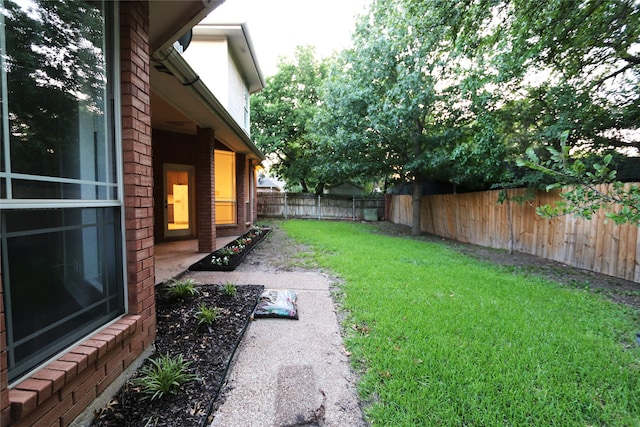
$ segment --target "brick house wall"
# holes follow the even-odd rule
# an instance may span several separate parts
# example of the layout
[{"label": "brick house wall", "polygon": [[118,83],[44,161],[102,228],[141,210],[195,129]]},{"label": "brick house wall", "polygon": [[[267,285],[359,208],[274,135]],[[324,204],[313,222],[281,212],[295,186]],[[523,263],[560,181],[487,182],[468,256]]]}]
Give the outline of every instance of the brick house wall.
[{"label": "brick house wall", "polygon": [[[129,311],[127,315],[84,341],[56,360],[31,375],[9,390],[4,313],[0,310],[0,426],[67,426],[155,341],[155,315],[153,233],[153,184],[151,148],[148,25],[149,10],[147,1],[120,2],[121,77],[122,85],[122,131],[123,147],[127,290]],[[0,299],[2,294],[0,278]]]},{"label": "brick house wall", "polygon": [[[199,128],[196,136],[161,130],[157,129],[153,130],[153,168],[154,184],[155,242],[161,242],[165,240],[164,231],[164,181],[163,164],[172,163],[191,166],[195,166],[196,234],[199,242],[198,247],[199,252],[208,253],[216,249],[215,244],[216,237],[231,236],[242,234],[248,230],[248,225],[252,220],[247,212],[251,204],[249,179],[255,179],[250,159],[244,154],[236,153],[236,180],[237,224],[215,226],[215,179],[214,162],[215,132],[210,129]],[[229,149],[218,141],[216,146],[221,149]]]}]

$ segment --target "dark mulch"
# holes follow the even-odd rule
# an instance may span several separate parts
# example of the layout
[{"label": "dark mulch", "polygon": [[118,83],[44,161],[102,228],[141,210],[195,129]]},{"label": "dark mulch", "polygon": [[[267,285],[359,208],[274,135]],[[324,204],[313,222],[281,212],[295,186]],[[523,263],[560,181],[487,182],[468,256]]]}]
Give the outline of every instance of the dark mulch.
[{"label": "dark mulch", "polygon": [[[175,427],[208,425],[212,404],[219,391],[229,363],[242,336],[249,318],[263,289],[263,286],[237,286],[237,296],[233,297],[226,296],[220,285],[200,285],[200,296],[184,300],[170,299],[160,293],[157,299],[157,324],[156,351],[152,358],[167,354],[174,356],[181,354],[190,364],[188,373],[194,374],[201,380],[191,382],[183,386],[178,394],[166,396],[153,401],[143,400],[141,391],[128,382],[104,409],[91,426],[100,427],[131,426],[156,426]],[[217,307],[221,314],[211,327],[198,327],[198,322],[195,316],[202,302],[209,307]],[[139,375],[138,371],[133,378]]]}]

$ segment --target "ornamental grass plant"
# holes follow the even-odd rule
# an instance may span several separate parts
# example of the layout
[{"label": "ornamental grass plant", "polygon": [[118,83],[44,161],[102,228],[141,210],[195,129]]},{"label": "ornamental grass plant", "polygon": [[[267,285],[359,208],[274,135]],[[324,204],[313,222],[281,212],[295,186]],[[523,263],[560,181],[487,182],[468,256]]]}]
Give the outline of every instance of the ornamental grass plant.
[{"label": "ornamental grass plant", "polygon": [[281,223],[282,228],[297,241],[313,247],[318,264],[329,269],[343,280],[338,300],[347,314],[344,324],[345,341],[355,367],[360,374],[359,393],[365,404],[365,414],[371,425],[400,426],[432,425],[505,426],[542,425],[575,426],[640,426],[640,347],[634,342],[635,332],[640,330],[638,313],[585,290],[567,287],[531,275],[527,276],[467,257],[439,244],[412,238],[391,237],[377,234],[374,226],[364,224],[293,220]]},{"label": "ornamental grass plant", "polygon": [[155,359],[149,359],[150,364],[142,368],[140,372],[141,376],[132,380],[132,384],[141,388],[143,395],[143,399],[149,399],[151,400],[160,399],[168,394],[177,393],[183,384],[198,379],[195,375],[188,373],[189,362],[185,361],[181,355],[174,357],[167,355],[162,355]]},{"label": "ornamental grass plant", "polygon": [[166,287],[166,292],[171,296],[175,298],[182,299],[193,297],[199,294],[199,290],[197,287],[198,284],[191,278],[186,279],[172,280]]}]

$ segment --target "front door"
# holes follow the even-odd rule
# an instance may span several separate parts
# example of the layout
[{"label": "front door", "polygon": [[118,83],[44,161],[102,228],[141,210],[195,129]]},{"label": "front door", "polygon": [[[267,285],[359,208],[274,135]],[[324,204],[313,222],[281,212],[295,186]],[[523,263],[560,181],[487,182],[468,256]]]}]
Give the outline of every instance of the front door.
[{"label": "front door", "polygon": [[194,230],[194,173],[195,171],[193,166],[173,164],[164,164],[164,180],[165,184],[164,189],[165,211],[165,238],[187,236],[191,236],[195,235]]}]

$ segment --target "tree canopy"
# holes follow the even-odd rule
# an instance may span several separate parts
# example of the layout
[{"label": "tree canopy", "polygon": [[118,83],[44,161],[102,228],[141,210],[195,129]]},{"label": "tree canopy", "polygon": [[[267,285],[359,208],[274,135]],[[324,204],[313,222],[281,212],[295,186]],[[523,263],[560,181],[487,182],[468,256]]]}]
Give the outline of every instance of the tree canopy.
[{"label": "tree canopy", "polygon": [[266,88],[251,98],[252,125],[252,135],[256,140],[257,146],[271,157],[273,162],[272,170],[289,183],[298,183],[304,192],[322,188],[325,182],[321,165],[317,162],[318,142],[310,137],[310,123],[319,108],[319,90],[327,72],[327,61],[319,61],[315,57],[313,48],[299,46],[293,59],[281,59],[278,71],[274,76],[268,78]]},{"label": "tree canopy", "polygon": [[[558,153],[578,159],[586,170],[608,158],[607,167],[614,166],[617,158],[640,153],[640,2],[633,0],[423,0],[373,0],[369,12],[358,21],[353,37],[353,48],[344,51],[332,64],[322,64],[311,103],[289,109],[282,119],[286,126],[280,131],[263,129],[259,136],[279,140],[260,147],[275,147],[281,161],[280,172],[290,169],[293,177],[301,170],[286,163],[301,157],[299,151],[284,151],[283,145],[293,144],[314,157],[302,168],[307,176],[317,180],[321,176],[375,177],[414,184],[414,233],[419,232],[420,183],[424,180],[447,182],[472,189],[525,184],[539,189],[554,183],[579,185],[579,175],[568,173],[549,173]],[[275,97],[287,102],[292,96],[282,89],[295,82],[284,64],[272,88],[267,90],[264,98]],[[304,115],[304,139],[290,129],[300,129],[298,116]],[[573,174],[571,182],[559,179]],[[616,177],[606,173],[601,179]]]}]

